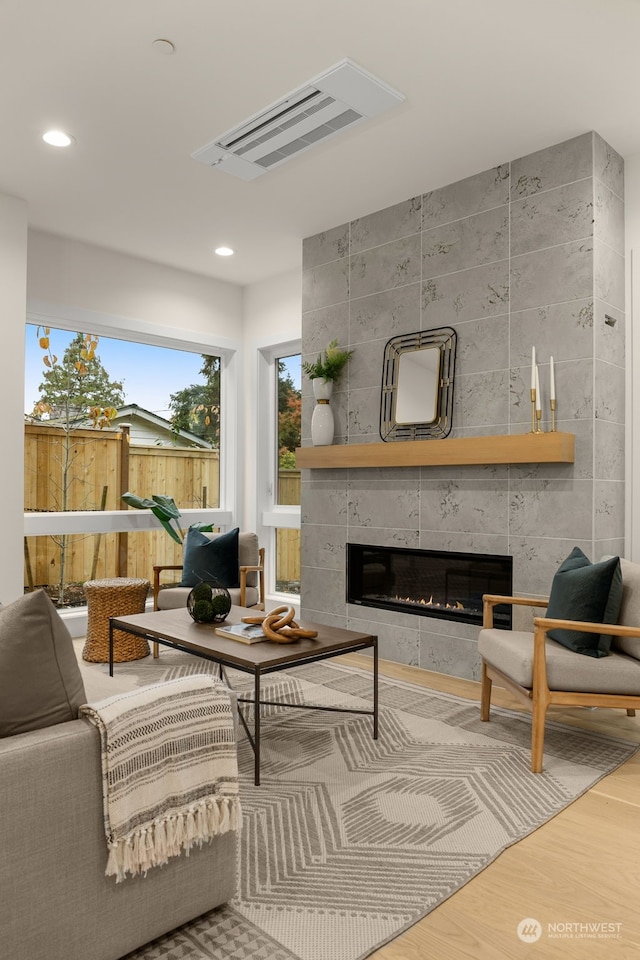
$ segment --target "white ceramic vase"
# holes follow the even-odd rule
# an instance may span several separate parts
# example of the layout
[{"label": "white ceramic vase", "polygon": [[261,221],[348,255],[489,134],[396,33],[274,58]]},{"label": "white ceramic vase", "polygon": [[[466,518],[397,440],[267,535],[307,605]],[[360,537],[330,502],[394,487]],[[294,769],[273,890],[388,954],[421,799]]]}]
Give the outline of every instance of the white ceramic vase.
[{"label": "white ceramic vase", "polygon": [[313,446],[332,444],[334,436],[334,420],[329,401],[333,391],[333,382],[318,378],[314,378],[312,382],[316,405],[313,411],[311,423],[311,435]]}]

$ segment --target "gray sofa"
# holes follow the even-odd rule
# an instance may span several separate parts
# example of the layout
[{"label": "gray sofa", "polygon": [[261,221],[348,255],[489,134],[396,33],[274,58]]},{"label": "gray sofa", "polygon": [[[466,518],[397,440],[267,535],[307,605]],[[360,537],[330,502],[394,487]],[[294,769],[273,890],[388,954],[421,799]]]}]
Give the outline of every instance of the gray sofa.
[{"label": "gray sofa", "polygon": [[102,788],[99,733],[87,720],[80,719],[0,740],[1,807],[0,812],[0,954],[8,960],[116,960],[141,945],[232,898],[236,889],[236,834],[228,833],[162,866],[118,884],[104,875],[107,854],[102,809]]},{"label": "gray sofa", "polygon": [[[67,695],[67,712],[77,716],[74,699],[84,703],[84,694],[70,640],[47,598],[31,594],[0,611],[0,672],[6,680],[13,673],[12,685],[3,691],[0,677],[0,811],[0,956],[9,960],[114,960],[232,898],[236,891],[236,833],[229,832],[140,876],[130,877],[120,883],[105,875],[107,850],[104,830],[100,738],[97,727],[84,718],[56,722]],[[20,704],[27,702],[40,667],[52,685],[53,662],[66,677],[64,684],[57,679],[57,717],[42,724],[29,715],[26,722],[39,728],[12,732]],[[26,623],[32,643],[14,642],[17,625]],[[39,677],[41,695],[28,708],[31,714],[45,699],[44,679]],[[19,678],[20,662],[30,661],[24,679]],[[121,692],[114,677],[114,693]]]}]

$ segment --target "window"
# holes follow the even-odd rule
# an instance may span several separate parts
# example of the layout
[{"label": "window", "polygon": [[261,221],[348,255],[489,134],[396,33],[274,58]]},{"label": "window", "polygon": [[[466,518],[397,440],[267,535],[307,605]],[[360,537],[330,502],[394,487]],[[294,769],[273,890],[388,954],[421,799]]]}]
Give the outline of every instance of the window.
[{"label": "window", "polygon": [[[276,504],[280,506],[300,506],[301,498],[300,470],[296,468],[295,449],[301,445],[301,354],[276,358],[277,372],[277,463]],[[276,592],[300,595],[300,527],[296,528],[276,528],[276,563],[275,568]]]},{"label": "window", "polygon": [[[180,511],[219,508],[221,497],[220,451],[224,433],[220,398],[222,359],[217,356],[30,325],[26,327],[25,426],[25,514],[122,510],[121,494],[128,490],[146,498],[158,493],[173,497]],[[54,532],[25,538],[25,589],[43,586],[60,607],[85,602],[81,584],[88,579],[121,575],[151,579],[153,563],[181,563],[181,546],[173,541],[154,519],[149,530],[113,533],[74,533],[70,521]]]},{"label": "window", "polygon": [[286,343],[276,343],[258,348],[256,387],[257,411],[256,434],[256,504],[261,542],[265,544],[267,555],[267,592],[274,601],[296,603],[300,593],[300,471],[296,468],[295,449],[300,446],[301,428],[301,357],[299,340]]}]

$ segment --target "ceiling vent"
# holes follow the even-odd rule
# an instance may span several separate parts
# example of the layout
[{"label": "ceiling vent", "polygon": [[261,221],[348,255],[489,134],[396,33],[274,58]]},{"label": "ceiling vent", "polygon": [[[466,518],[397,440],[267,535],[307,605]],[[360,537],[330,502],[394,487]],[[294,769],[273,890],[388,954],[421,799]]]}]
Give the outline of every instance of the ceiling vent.
[{"label": "ceiling vent", "polygon": [[346,58],[303,86],[193,153],[194,159],[245,180],[253,180],[294,156],[362,121],[380,114],[406,98]]}]

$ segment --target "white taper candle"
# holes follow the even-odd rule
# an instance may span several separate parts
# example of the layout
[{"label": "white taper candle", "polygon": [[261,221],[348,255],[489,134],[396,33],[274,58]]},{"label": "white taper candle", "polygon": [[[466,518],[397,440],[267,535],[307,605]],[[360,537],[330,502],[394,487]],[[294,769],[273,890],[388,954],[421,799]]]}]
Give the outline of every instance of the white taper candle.
[{"label": "white taper candle", "polygon": [[535,402],[536,406],[536,411],[541,411],[541,399],[539,377],[538,368],[536,364],[535,371],[535,384],[536,398]]},{"label": "white taper candle", "polygon": [[555,387],[555,383],[554,362],[553,355],[550,358],[550,400],[556,400]]},{"label": "white taper candle", "polygon": [[535,374],[536,368],[536,350],[535,346],[532,346],[532,353],[531,376],[531,390],[535,390],[536,388]]}]

